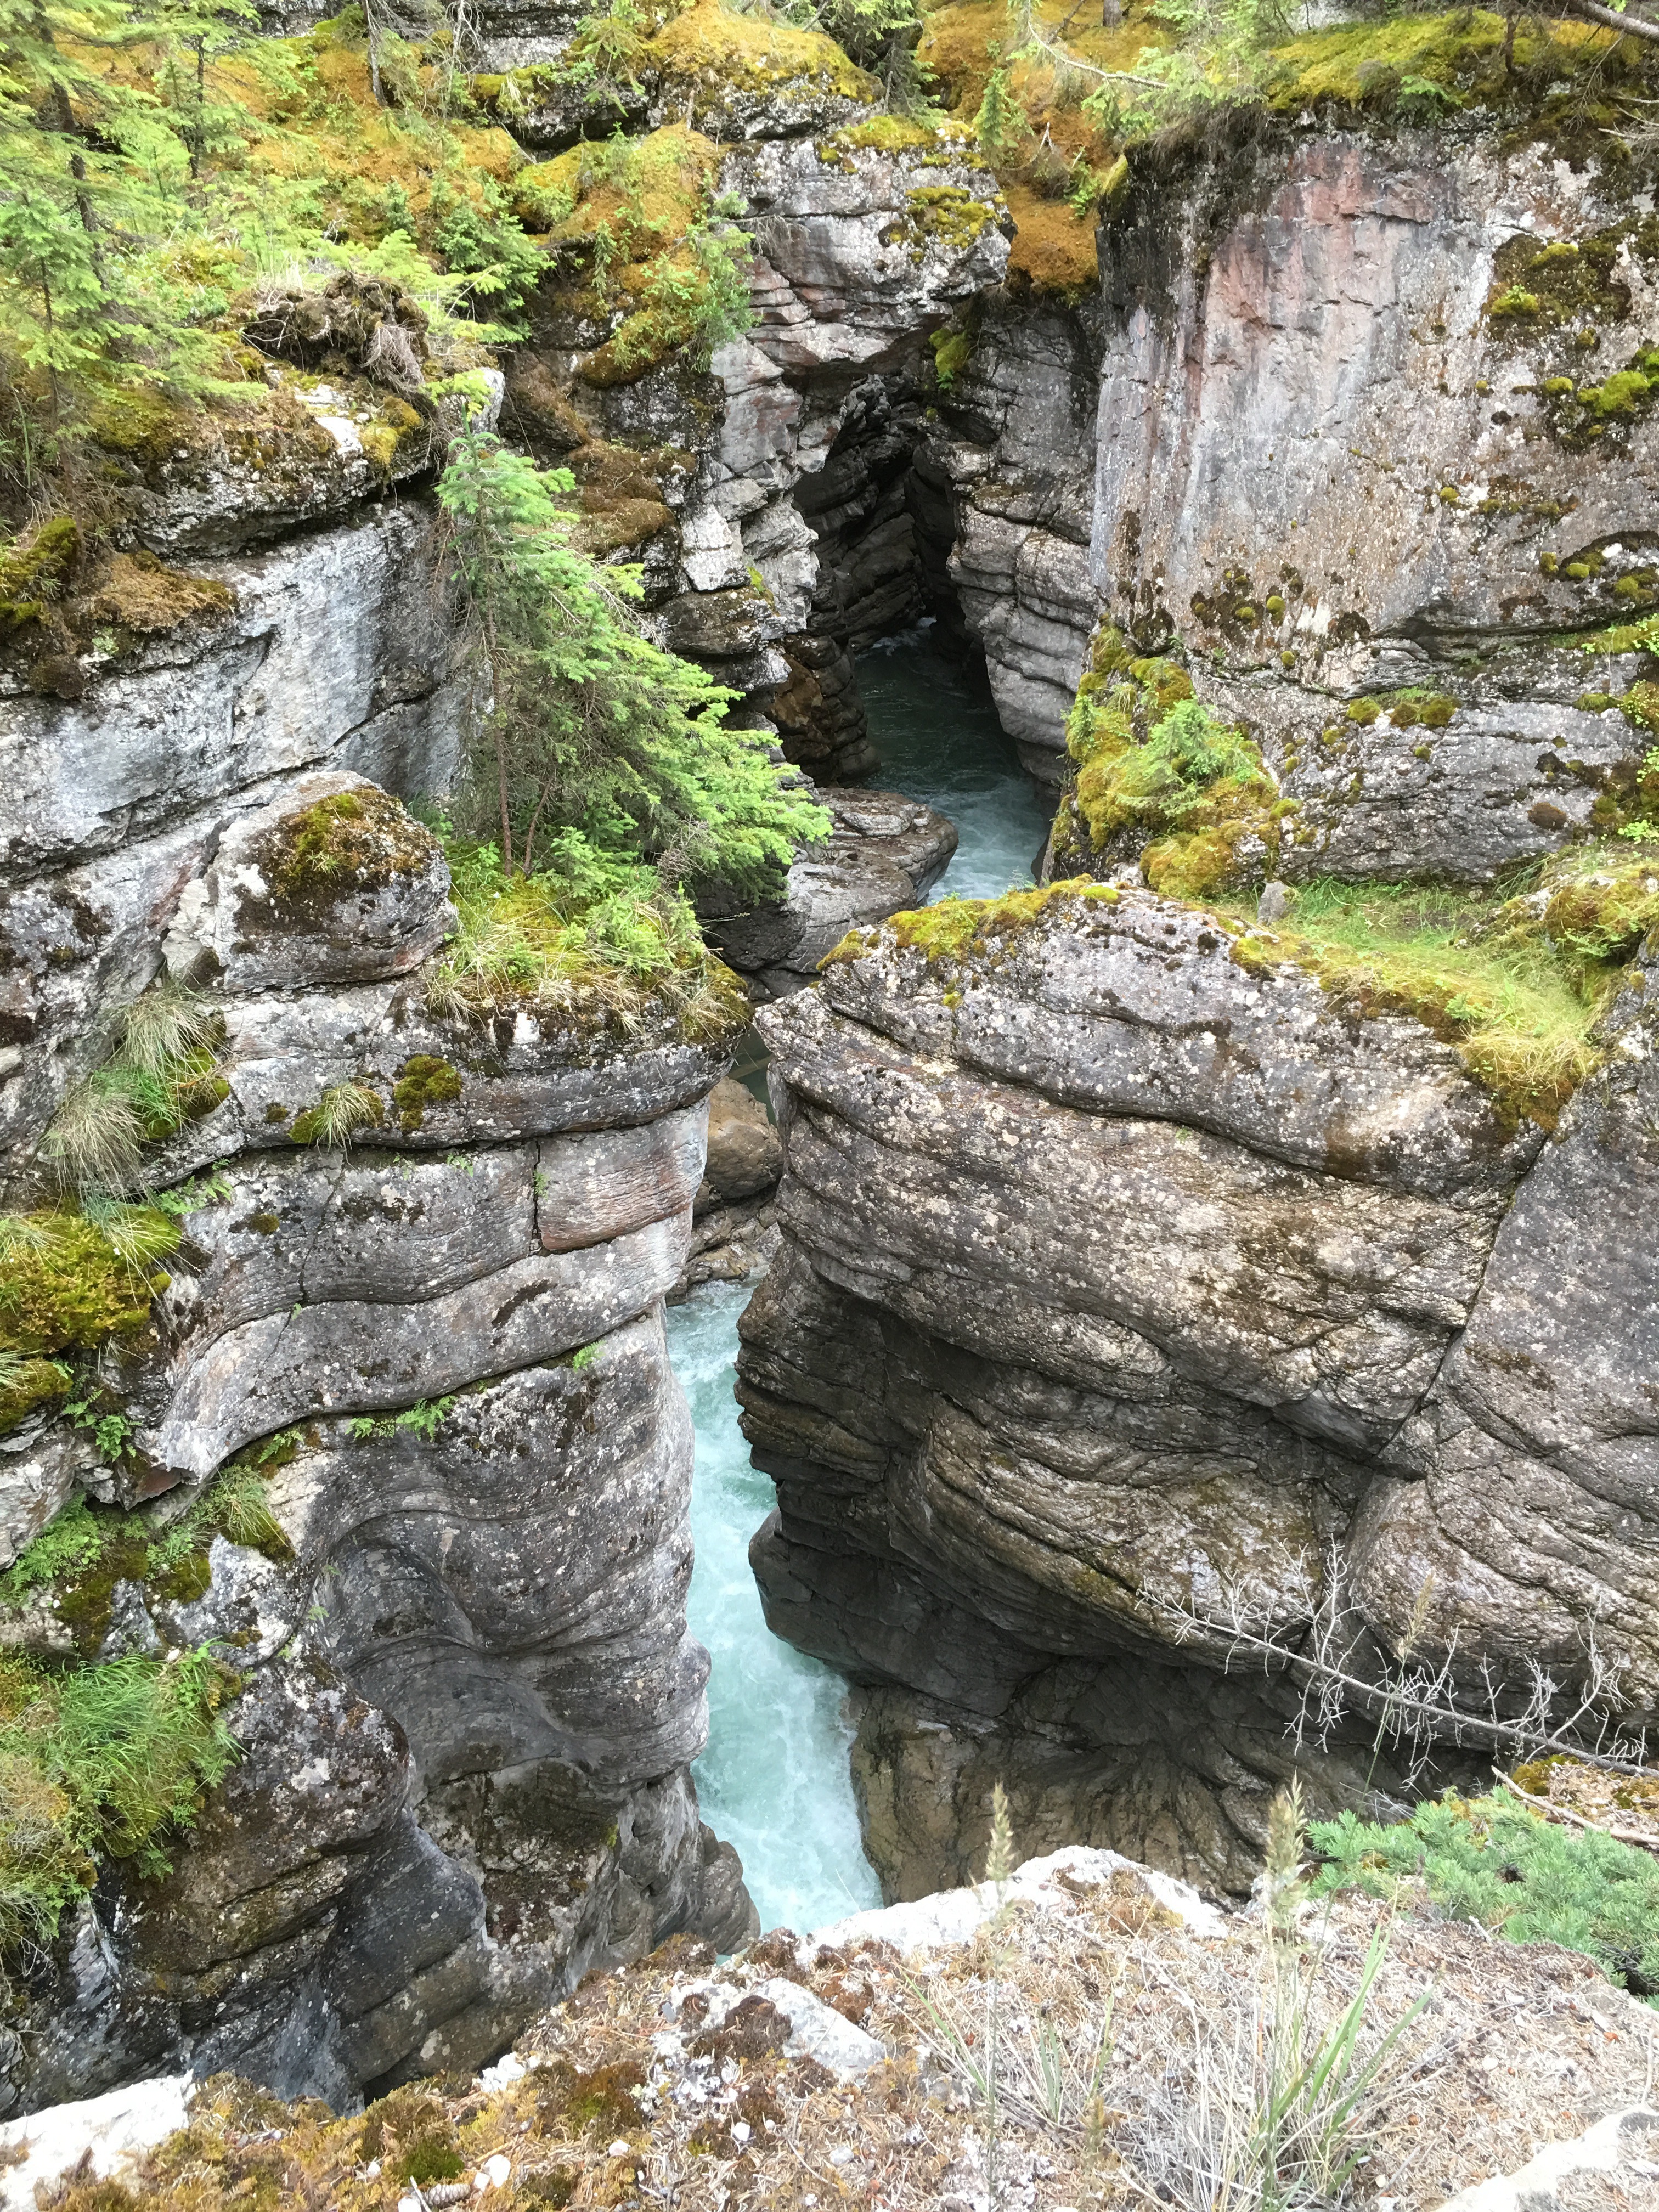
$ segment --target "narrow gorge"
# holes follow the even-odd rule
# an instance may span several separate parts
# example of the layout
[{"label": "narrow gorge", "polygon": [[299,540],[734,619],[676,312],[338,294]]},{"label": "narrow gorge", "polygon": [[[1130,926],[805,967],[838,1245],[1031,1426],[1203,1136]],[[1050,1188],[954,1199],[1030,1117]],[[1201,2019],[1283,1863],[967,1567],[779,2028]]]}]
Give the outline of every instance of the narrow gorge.
[{"label": "narrow gorge", "polygon": [[[1659,1270],[1644,1210],[1658,1182],[1659,240],[1650,40],[1599,12],[1301,13],[997,5],[436,5],[82,15],[54,4],[8,47],[17,141],[0,227],[0,2120],[164,2075],[227,2074],[339,2111],[496,2060],[598,1967],[740,1951],[787,1911],[813,1924],[973,1880],[1000,1783],[1025,1851],[1105,1846],[1236,1905],[1259,1875],[1279,1792],[1382,1822],[1558,1742],[1638,1745],[1659,1698]],[[693,1585],[693,1455],[708,1556]]]}]

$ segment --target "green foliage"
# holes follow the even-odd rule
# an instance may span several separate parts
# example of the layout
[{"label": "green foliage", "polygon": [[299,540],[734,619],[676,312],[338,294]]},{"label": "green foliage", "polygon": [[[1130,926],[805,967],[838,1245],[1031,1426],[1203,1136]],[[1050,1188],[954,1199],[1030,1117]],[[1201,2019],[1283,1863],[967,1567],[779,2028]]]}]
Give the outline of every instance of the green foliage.
[{"label": "green foliage", "polygon": [[654,1008],[670,1012],[683,1035],[711,1042],[729,1034],[746,1018],[747,1000],[736,978],[708,952],[688,902],[645,863],[616,860],[593,849],[578,833],[564,832],[550,842],[544,872],[508,876],[493,844],[473,847],[453,841],[447,848],[460,928],[427,975],[428,1000],[435,1012],[483,1015],[519,1004],[575,1020],[591,1019],[628,1034]]},{"label": "green foliage", "polygon": [[1007,64],[1000,64],[992,71],[974,122],[975,135],[982,155],[993,167],[1006,167],[1018,158],[1033,135],[1030,118],[1012,88]]},{"label": "green foliage", "polygon": [[192,1824],[207,1791],[224,1778],[238,1753],[221,1709],[240,1686],[234,1675],[204,1651],[164,1662],[135,1658],[52,1672],[16,1657],[0,1658],[0,1956],[51,1939],[64,1911],[93,1886],[100,1858],[131,1859],[142,1876],[166,1873],[169,1838]]},{"label": "green foliage", "polygon": [[586,872],[649,864],[665,887],[710,878],[755,896],[776,893],[798,845],[823,837],[830,826],[823,811],[787,787],[788,770],[773,763],[763,736],[731,728],[724,719],[732,696],[698,667],[650,642],[627,611],[641,590],[637,568],[600,566],[572,544],[573,514],[557,502],[573,486],[567,471],[542,471],[489,435],[474,430],[457,439],[440,488],[452,572],[467,613],[477,702],[463,759],[455,817],[464,834],[499,836],[498,860],[505,873],[531,876],[539,862],[574,880]]},{"label": "green foliage", "polygon": [[40,1148],[64,1187],[95,1191],[130,1188],[140,1176],[145,1146],[163,1141],[185,1122],[211,1112],[226,1097],[228,1086],[214,1072],[215,1052],[223,1032],[221,1018],[186,990],[163,981],[127,1008],[118,1025],[118,1042],[102,1066],[67,1095],[48,1127]]},{"label": "green foliage", "polygon": [[515,338],[528,336],[524,308],[545,269],[544,257],[511,213],[507,195],[486,175],[476,180],[481,206],[441,179],[432,189],[429,234],[434,248],[442,256],[450,276],[465,280],[453,287],[446,303],[460,304],[501,334]]},{"label": "green foliage", "polygon": [[1455,1917],[1474,1919],[1516,1942],[1551,1942],[1589,1955],[1614,1980],[1647,1994],[1659,1988],[1659,1865],[1651,1856],[1594,1829],[1571,1831],[1540,1818],[1503,1794],[1472,1799],[1452,1796],[1419,1807],[1409,1820],[1387,1827],[1362,1822],[1352,1813],[1312,1826],[1310,1836],[1324,1861],[1311,1887],[1316,1895],[1353,1887],[1385,1897],[1406,1877],[1421,1877],[1433,1902]]},{"label": "green foliage", "polygon": [[1601,1058],[1592,1036],[1595,1017],[1614,981],[1613,961],[1626,957],[1659,917],[1659,900],[1640,888],[1649,878],[1642,865],[1624,860],[1611,874],[1592,853],[1564,856],[1546,872],[1547,900],[1541,915],[1533,897],[1395,884],[1353,884],[1321,879],[1299,890],[1292,915],[1268,939],[1249,935],[1237,942],[1234,957],[1248,967],[1287,957],[1319,976],[1328,994],[1359,1012],[1408,1012],[1456,1047],[1471,1075],[1493,1092],[1507,1113],[1553,1127],[1565,1103]]},{"label": "green foliage", "polygon": [[356,1441],[386,1440],[402,1433],[412,1433],[430,1443],[443,1421],[457,1401],[453,1394],[434,1401],[420,1401],[414,1406],[387,1417],[358,1416],[349,1422],[349,1431]]},{"label": "green foliage", "polygon": [[581,1371],[598,1359],[602,1346],[596,1342],[581,1346],[572,1356],[570,1364],[573,1371]]},{"label": "green foliage", "polygon": [[1103,853],[1128,840],[1152,838],[1139,852],[1143,874],[1154,889],[1184,898],[1213,895],[1234,876],[1234,849],[1248,837],[1254,850],[1278,848],[1280,817],[1287,810],[1255,745],[1195,698],[1189,676],[1176,662],[1158,656],[1135,658],[1115,630],[1108,629],[1097,638],[1067,725],[1067,750],[1079,766],[1074,787],[1063,805],[1056,831],[1056,860]]},{"label": "green foliage", "polygon": [[151,1582],[171,1573],[204,1551],[215,1534],[278,1559],[292,1556],[288,1541],[269,1506],[262,1467],[291,1455],[294,1437],[282,1434],[255,1447],[222,1472],[182,1513],[164,1522],[155,1507],[130,1513],[76,1498],[0,1573],[0,1608],[15,1609],[33,1589],[51,1585],[70,1590],[88,1579]]},{"label": "green foliage", "polygon": [[208,1173],[190,1177],[185,1182],[167,1190],[149,1194],[147,1203],[154,1209],[173,1217],[184,1218],[211,1205],[231,1203],[234,1188],[221,1166]]},{"label": "green foliage", "polygon": [[752,236],[737,228],[732,219],[743,211],[743,202],[734,194],[723,194],[685,231],[682,254],[659,257],[651,266],[646,280],[644,312],[626,320],[613,343],[624,366],[659,360],[673,346],[683,346],[694,367],[706,371],[715,349],[752,327],[756,319],[750,301],[750,276],[755,250]]},{"label": "green foliage", "polygon": [[1109,135],[1118,139],[1139,136],[1208,111],[1260,105],[1267,99],[1273,44],[1285,34],[1287,17],[1279,0],[1155,0],[1150,12],[1153,21],[1173,34],[1173,44],[1164,50],[1143,49],[1131,73],[1092,73],[1103,79],[1084,101],[1085,111]]}]

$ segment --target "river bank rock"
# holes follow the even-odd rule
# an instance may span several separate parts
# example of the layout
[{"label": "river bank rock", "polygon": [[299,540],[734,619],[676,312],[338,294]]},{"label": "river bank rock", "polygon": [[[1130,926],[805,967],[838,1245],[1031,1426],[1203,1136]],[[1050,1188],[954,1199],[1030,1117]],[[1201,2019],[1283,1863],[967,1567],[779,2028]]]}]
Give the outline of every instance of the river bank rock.
[{"label": "river bank rock", "polygon": [[[1656,1684],[1645,1595],[1658,1534],[1646,1505],[1652,1440],[1620,1412],[1620,1363],[1584,1369],[1602,1332],[1601,1298],[1645,1313],[1642,1258],[1591,1228],[1632,1170],[1621,1117],[1647,1066],[1645,997],[1554,1141],[1506,1121],[1450,1051],[1409,1018],[1337,1018],[1312,981],[1288,963],[1263,976],[1234,962],[1228,926],[1145,892],[1068,892],[932,951],[890,929],[848,943],[817,992],[762,1013],[787,1169],[778,1196],[784,1249],[742,1322],[744,1428],[780,1498],[751,1553],[774,1626],[864,1685],[855,1765],[872,1847],[891,1894],[915,1896],[968,1863],[963,1813],[1001,1772],[1028,1834],[1109,1844],[1224,1891],[1245,1883],[1272,1790],[1293,1762],[1294,1680],[1232,1673],[1237,1626],[1293,1648],[1334,1603],[1377,1662],[1407,1645],[1519,1681],[1530,1654],[1567,1668],[1592,1617],[1638,1711]],[[1357,1720],[1298,1760],[1322,1802],[1360,1802],[1401,1782]],[[1578,1234],[1596,1261],[1552,1267],[1549,1240]],[[1559,1227],[1528,1234],[1538,1206]]]},{"label": "river bank rock", "polygon": [[[441,848],[401,802],[441,788],[453,767],[457,702],[446,612],[428,588],[433,518],[420,503],[349,512],[317,534],[218,562],[214,620],[126,659],[70,699],[0,699],[0,738],[27,765],[8,823],[8,1055],[0,1075],[0,1186],[17,1213],[58,1202],[46,1131],[112,1052],[135,1000],[190,993],[190,1110],[161,1127],[130,1184],[167,1265],[130,1263],[121,1324],[77,1352],[76,1382],[102,1444],[48,1391],[0,1452],[0,1540],[7,1560],[63,1512],[95,1510],[91,1546],[0,1601],[0,1649],[51,1668],[209,1654],[225,1666],[238,1758],[156,1873],[117,1857],[3,1984],[0,2106],[9,2114],[111,2092],[145,2073],[235,2069],[276,2090],[349,2106],[375,2086],[484,2061],[581,1975],[690,1929],[729,1948],[755,1926],[736,1855],[701,1822],[689,1769],[706,1735],[705,1656],[685,1631],[690,1419],[665,1357],[660,1301],[686,1266],[710,1093],[729,1059],[741,1008],[689,1033],[675,1004],[642,1001],[629,1035],[594,998],[459,1004],[433,981],[455,920]],[[225,1481],[258,1509],[214,1515]]]}]

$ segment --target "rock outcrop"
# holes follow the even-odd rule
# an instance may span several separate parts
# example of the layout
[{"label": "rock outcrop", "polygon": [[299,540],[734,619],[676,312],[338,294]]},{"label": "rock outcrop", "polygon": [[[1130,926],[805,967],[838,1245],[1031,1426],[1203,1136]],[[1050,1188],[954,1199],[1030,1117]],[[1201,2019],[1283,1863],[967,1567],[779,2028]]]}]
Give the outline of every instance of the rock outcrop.
[{"label": "rock outcrop", "polygon": [[[709,1094],[729,1057],[734,1009],[690,1027],[667,1000],[636,1009],[626,1036],[592,996],[480,1005],[433,982],[456,921],[442,850],[398,801],[442,789],[454,763],[458,689],[426,507],[344,507],[321,533],[204,562],[202,610],[62,698],[17,684],[0,720],[19,767],[7,793],[8,1032],[0,1179],[14,1211],[55,1203],[49,1127],[111,1054],[137,1001],[189,1005],[190,1104],[153,1131],[136,1183],[165,1206],[167,1273],[134,1258],[128,1311],[82,1364],[78,1427],[55,1389],[4,1434],[0,1493],[6,1559],[57,1516],[94,1504],[89,1547],[22,1583],[0,1610],[0,1646],[50,1662],[214,1654],[240,1684],[230,1712],[241,1754],[155,1881],[116,1856],[88,1899],[7,1984],[0,2096],[12,2111],[102,2091],[155,2069],[232,2067],[284,2090],[349,2102],[369,2086],[486,2058],[589,1966],[635,1955],[679,1928],[729,1946],[754,1926],[736,1856],[700,1823],[688,1766],[703,1741],[705,1656],[685,1632],[690,1419],[665,1354],[660,1301],[686,1266]],[[219,1512],[227,1481],[258,1509]],[[251,494],[246,536],[268,530]]]},{"label": "rock outcrop", "polygon": [[727,916],[720,914],[718,900],[705,901],[702,911],[707,933],[731,966],[745,976],[760,1001],[788,996],[815,981],[821,963],[855,923],[922,905],[946,868],[958,844],[956,829],[947,818],[919,802],[879,790],[825,788],[820,795],[835,824],[829,841],[804,853],[791,867],[781,902]]},{"label": "rock outcrop", "polygon": [[[816,993],[763,1013],[788,1169],[779,1194],[784,1252],[744,1318],[740,1393],[758,1462],[778,1480],[780,1507],[752,1552],[773,1625],[866,1686],[855,1766],[884,1881],[915,1895],[960,1860],[965,1811],[1006,1775],[1024,1833],[1111,1843],[1224,1889],[1248,1884],[1271,1790],[1297,1756],[1284,1734],[1296,1680],[1231,1672],[1236,1624],[1291,1651],[1334,1607],[1359,1673],[1405,1652],[1524,1686],[1528,1662],[1582,1670],[1589,1620],[1638,1714],[1659,1690],[1651,1617],[1656,1431],[1633,1396],[1651,1304],[1645,1255],[1618,1229],[1622,1189],[1651,1172],[1639,1116],[1653,1011],[1639,990],[1608,1020],[1608,1066],[1579,1093],[1555,1139],[1509,1118],[1449,1048],[1410,1017],[1343,1013],[1291,963],[1255,973],[1238,963],[1236,927],[1142,892],[1100,889],[968,925],[952,946],[902,930],[851,943]],[[1333,1803],[1400,1787],[1373,1724],[1355,1721],[1313,1762],[1317,1788]]]}]

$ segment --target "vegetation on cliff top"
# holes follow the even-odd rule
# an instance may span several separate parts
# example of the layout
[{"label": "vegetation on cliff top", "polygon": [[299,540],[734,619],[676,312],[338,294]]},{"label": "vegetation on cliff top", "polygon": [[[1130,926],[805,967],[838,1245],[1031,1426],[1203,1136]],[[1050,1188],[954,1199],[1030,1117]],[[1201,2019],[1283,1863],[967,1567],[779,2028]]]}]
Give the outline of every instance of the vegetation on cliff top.
[{"label": "vegetation on cliff top", "polygon": [[773,755],[767,735],[732,727],[726,717],[732,696],[697,665],[651,643],[628,612],[641,590],[636,568],[599,565],[571,543],[577,518],[558,502],[573,487],[568,472],[543,470],[476,431],[458,440],[439,490],[474,677],[460,774],[452,803],[453,825],[477,850],[461,867],[462,934],[444,972],[456,989],[517,977],[543,994],[570,977],[573,961],[638,988],[678,972],[723,995],[697,940],[684,887],[714,881],[754,898],[776,895],[797,848],[828,835],[829,819]]},{"label": "vegetation on cliff top", "polygon": [[1510,1115],[1553,1129],[1567,1099],[1601,1060],[1595,1028],[1628,962],[1659,925],[1659,878],[1651,863],[1617,848],[1589,846],[1512,872],[1504,883],[1488,891],[1456,891],[1437,887],[1316,881],[1298,891],[1290,917],[1269,931],[1249,927],[1243,905],[1230,911],[1244,927],[1234,941],[1233,957],[1247,968],[1267,969],[1287,960],[1316,975],[1330,996],[1362,1014],[1405,1013],[1422,1022],[1456,1048],[1466,1066]]},{"label": "vegetation on cliff top", "polygon": [[1277,861],[1283,819],[1297,811],[1294,802],[1283,800],[1253,741],[1224,724],[1196,697],[1187,671],[1170,658],[1139,655],[1109,623],[1098,629],[1066,724],[1067,751],[1078,771],[1057,811],[1053,841],[1055,866],[1138,854],[1145,879],[1155,890],[1187,899],[1208,896]]},{"label": "vegetation on cliff top", "polygon": [[1552,1942],[1587,1954],[1613,1980],[1645,1999],[1659,1999],[1659,1860],[1595,1827],[1571,1830],[1553,1823],[1503,1790],[1470,1800],[1455,1794],[1419,1806],[1408,1819],[1385,1826],[1362,1821],[1352,1811],[1310,1826],[1310,1838],[1322,1862],[1311,1887],[1315,1896],[1356,1887],[1378,1897],[1390,1896],[1408,1878],[1421,1878],[1431,1902],[1452,1917],[1474,1920],[1516,1942]]},{"label": "vegetation on cliff top", "polygon": [[718,1044],[736,1035],[749,1020],[749,1002],[740,981],[705,945],[687,900],[651,866],[595,853],[573,833],[550,842],[547,868],[532,874],[505,870],[495,844],[448,844],[459,929],[425,974],[426,998],[435,1012],[477,1017],[518,1006],[543,1018],[614,1029],[625,1036],[665,1012],[688,1041]]},{"label": "vegetation on cliff top", "polygon": [[[1174,2212],[1268,2212],[1368,2201],[1375,2191],[1425,2208],[1519,2161],[1543,2112],[1561,2137],[1643,2097],[1646,2039],[1618,2027],[1590,2037],[1584,2021],[1608,1993],[1589,1960],[1490,1941],[1421,1905],[1410,1881],[1392,1908],[1352,1887],[1310,1905],[1293,1798],[1273,1805],[1261,1908],[1195,1931],[1131,1868],[1079,1860],[1040,1893],[1007,1880],[1014,1852],[1005,1848],[985,1868],[982,1925],[971,1936],[901,1960],[889,1941],[851,1942],[800,1965],[794,1936],[779,1930],[718,1967],[738,2002],[721,2019],[685,1990],[717,1966],[712,1947],[684,1934],[614,1974],[597,1975],[518,2038],[518,2079],[422,2081],[337,2119],[318,2100],[293,2106],[226,2075],[201,2085],[186,2127],[146,2156],[130,2182],[70,2180],[58,2212],[212,2212],[239,2204],[378,2212],[403,2191],[447,2183],[504,2211],[638,2204],[644,2172],[670,2185],[687,2212],[715,2212],[734,2190],[790,2212],[835,2186],[896,2203],[933,2203],[970,2172],[994,2204],[1170,2205]],[[781,1974],[876,2039],[885,2055],[861,2078],[839,2080],[805,2052],[765,1986]]]}]

